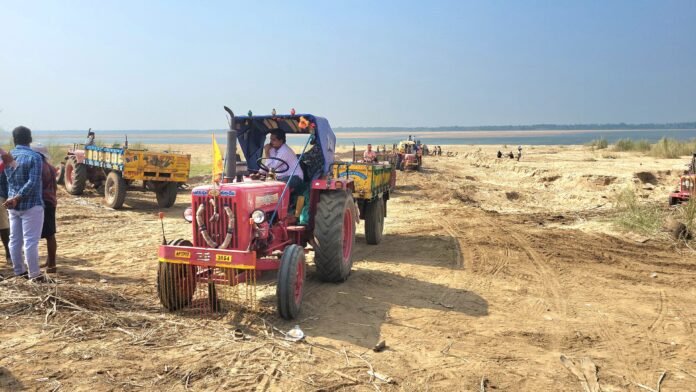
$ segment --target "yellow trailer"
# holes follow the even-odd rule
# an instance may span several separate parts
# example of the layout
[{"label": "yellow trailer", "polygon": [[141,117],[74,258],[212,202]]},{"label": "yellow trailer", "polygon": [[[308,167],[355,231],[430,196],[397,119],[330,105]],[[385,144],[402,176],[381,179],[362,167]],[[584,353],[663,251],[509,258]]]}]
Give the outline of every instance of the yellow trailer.
[{"label": "yellow trailer", "polygon": [[171,152],[157,152],[138,149],[100,147],[93,145],[75,145],[68,152],[61,166],[59,177],[59,182],[63,182],[68,193],[79,196],[84,190],[88,179],[97,190],[103,187],[106,205],[115,209],[121,208],[125,200],[126,189],[134,181],[142,181],[144,189],[154,191],[157,196],[158,206],[166,208],[171,207],[175,203],[178,186],[187,182],[190,171],[190,155]]},{"label": "yellow trailer", "polygon": [[358,204],[361,219],[365,220],[365,236],[368,244],[377,244],[381,241],[384,223],[384,219],[387,214],[387,203],[396,183],[396,173],[394,165],[389,162],[368,163],[362,162],[335,162],[333,165],[332,174],[334,178],[351,178],[354,184],[353,197]]}]

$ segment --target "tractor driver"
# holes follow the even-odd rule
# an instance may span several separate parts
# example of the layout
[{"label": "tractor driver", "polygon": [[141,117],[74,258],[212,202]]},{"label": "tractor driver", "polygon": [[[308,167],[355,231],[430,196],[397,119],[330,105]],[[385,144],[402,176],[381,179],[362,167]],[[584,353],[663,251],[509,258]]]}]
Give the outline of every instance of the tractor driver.
[{"label": "tractor driver", "polygon": [[363,161],[369,163],[377,162],[377,154],[372,150],[372,146],[373,145],[369,144],[367,146],[367,150],[364,152],[363,157]]},{"label": "tractor driver", "polygon": [[[295,153],[286,143],[286,136],[285,131],[275,128],[270,131],[270,142],[264,146],[264,158],[277,158],[281,160],[271,159],[266,161],[265,165],[270,169],[286,169],[285,162],[288,166],[287,171],[278,174],[277,180],[288,183],[291,191],[295,190],[303,181],[303,173],[298,163],[298,159]],[[293,168],[296,171],[293,173]],[[258,178],[258,175],[253,177]]]}]

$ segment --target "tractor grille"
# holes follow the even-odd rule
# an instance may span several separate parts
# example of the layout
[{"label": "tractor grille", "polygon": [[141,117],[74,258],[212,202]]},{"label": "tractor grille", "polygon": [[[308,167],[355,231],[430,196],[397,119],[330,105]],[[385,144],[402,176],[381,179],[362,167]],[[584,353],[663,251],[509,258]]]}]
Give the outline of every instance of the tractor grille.
[{"label": "tractor grille", "polygon": [[[228,217],[224,209],[225,206],[229,206],[232,210],[234,217],[237,217],[237,204],[233,198],[223,197],[212,198],[205,196],[201,197],[194,197],[192,204],[194,216],[194,246],[204,247],[208,247],[199,229],[199,225],[195,214],[201,204],[205,204],[205,223],[208,233],[218,246],[224,241],[227,233]],[[233,225],[233,237],[228,249],[237,249],[239,245],[238,242],[238,229],[237,225],[238,219],[235,218]],[[215,221],[210,221],[213,214],[217,211],[219,218]],[[215,200],[216,204],[215,210],[210,200]]]}]

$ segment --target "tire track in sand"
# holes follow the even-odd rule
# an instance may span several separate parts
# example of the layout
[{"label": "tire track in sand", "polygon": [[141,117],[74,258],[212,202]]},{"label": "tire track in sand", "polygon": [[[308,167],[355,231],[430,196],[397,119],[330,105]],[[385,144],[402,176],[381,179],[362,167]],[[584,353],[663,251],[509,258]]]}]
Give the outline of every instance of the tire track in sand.
[{"label": "tire track in sand", "polygon": [[[550,267],[551,261],[539,253],[530,246],[531,241],[522,234],[509,230],[502,225],[498,225],[499,230],[503,232],[510,238],[514,240],[516,244],[527,256],[533,265],[540,278],[541,283],[544,289],[550,296],[556,311],[562,316],[567,316],[568,312],[566,300],[560,283],[557,276]],[[486,220],[489,225],[491,224],[490,219],[482,216],[482,220]]]}]

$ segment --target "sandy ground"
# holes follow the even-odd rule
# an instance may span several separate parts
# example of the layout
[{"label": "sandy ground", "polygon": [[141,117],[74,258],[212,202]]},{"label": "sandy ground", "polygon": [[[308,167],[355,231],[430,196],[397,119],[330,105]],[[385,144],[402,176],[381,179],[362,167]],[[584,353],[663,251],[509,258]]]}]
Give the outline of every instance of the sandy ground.
[{"label": "sandy ground", "polygon": [[[360,223],[351,277],[343,284],[320,283],[310,265],[301,318],[292,323],[276,316],[273,282],[259,281],[259,311],[238,310],[213,317],[163,312],[156,297],[155,279],[161,231],[154,194],[130,192],[122,212],[104,208],[94,190],[79,198],[59,192],[59,247],[57,285],[33,285],[10,278],[0,284],[0,390],[216,390],[593,391],[640,391],[639,383],[657,390],[660,378],[662,391],[696,391],[696,258],[690,250],[662,235],[646,238],[618,231],[611,224],[613,195],[627,187],[637,190],[645,200],[666,203],[667,195],[687,160],[662,160],[577,146],[547,147],[525,146],[522,161],[494,158],[498,146],[458,146],[445,149],[458,152],[457,157],[426,157],[423,172],[398,173],[397,190],[389,204],[383,243],[367,246]],[[183,190],[164,221],[167,238],[191,238],[190,226],[180,217],[191,197]],[[289,343],[280,334],[298,323],[307,335],[305,342]],[[208,147],[181,146],[198,158],[208,155]],[[391,384],[369,377],[370,370],[392,379]],[[383,339],[387,350],[375,353],[370,348]],[[4,265],[0,274],[12,275]],[[244,336],[233,334],[240,327]]]}]

